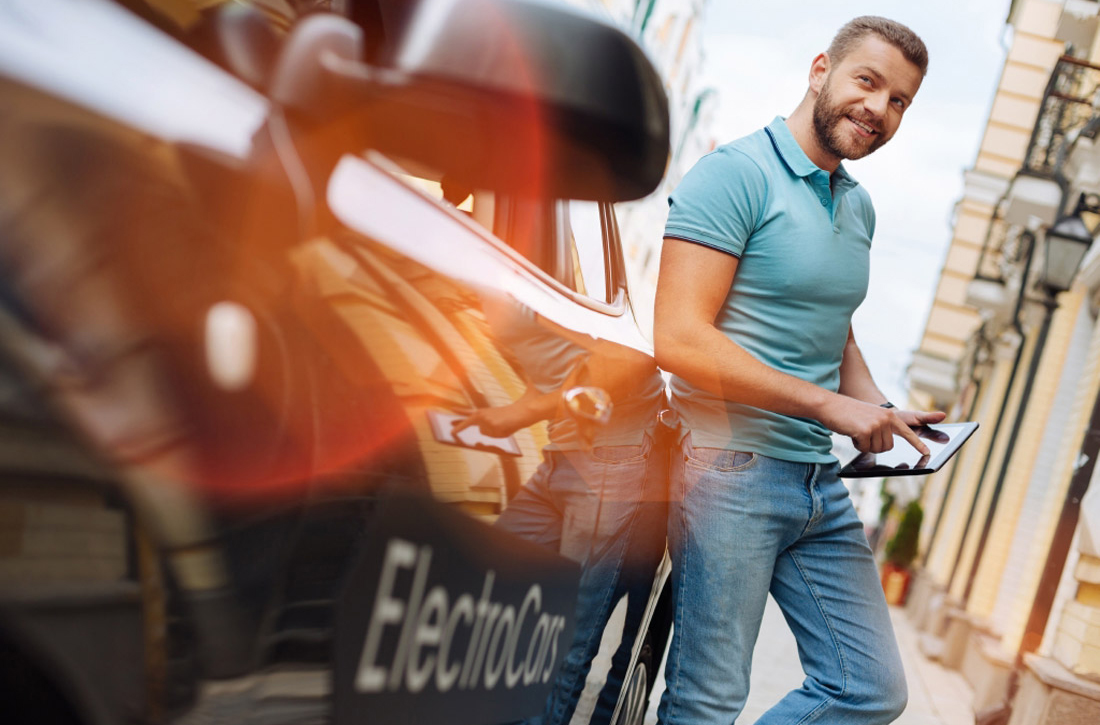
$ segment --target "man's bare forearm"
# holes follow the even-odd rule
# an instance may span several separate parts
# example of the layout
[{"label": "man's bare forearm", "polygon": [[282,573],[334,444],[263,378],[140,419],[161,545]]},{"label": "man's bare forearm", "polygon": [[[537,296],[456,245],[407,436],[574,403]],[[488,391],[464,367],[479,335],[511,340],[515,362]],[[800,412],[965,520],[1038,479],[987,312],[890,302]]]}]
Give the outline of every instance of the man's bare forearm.
[{"label": "man's bare forearm", "polygon": [[710,324],[663,324],[659,316],[655,328],[655,344],[658,364],[661,368],[686,380],[695,386],[728,400],[791,416],[817,418],[834,394],[813,384],[765,365]]},{"label": "man's bare forearm", "polygon": [[736,257],[682,240],[666,239],[663,249],[655,309],[654,343],[658,365],[693,385],[728,400],[785,415],[815,419],[834,432],[851,437],[859,450],[882,451],[893,446],[892,434],[900,434],[924,452],[926,448],[900,417],[878,405],[886,400],[874,383],[850,332],[841,373],[853,395],[832,392],[762,363],[713,325],[731,286],[739,261]]},{"label": "man's bare forearm", "polygon": [[887,402],[887,398],[876,385],[854,337],[853,331],[849,329],[848,338],[846,343],[840,368],[840,378],[839,393],[868,403],[881,404]]}]

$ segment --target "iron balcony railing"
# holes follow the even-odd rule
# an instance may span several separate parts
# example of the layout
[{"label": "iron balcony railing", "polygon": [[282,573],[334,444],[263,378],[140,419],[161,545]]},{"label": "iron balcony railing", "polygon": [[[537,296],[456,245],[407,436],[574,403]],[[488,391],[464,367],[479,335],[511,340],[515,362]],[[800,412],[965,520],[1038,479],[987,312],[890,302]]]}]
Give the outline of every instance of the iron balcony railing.
[{"label": "iron balcony railing", "polygon": [[1033,174],[1057,178],[1061,173],[1061,168],[1077,134],[1087,129],[1094,132],[1100,113],[1100,67],[1064,54],[1058,61],[1047,85],[1038,117],[1034,126],[1022,169]]},{"label": "iron balcony railing", "polygon": [[[1049,178],[1064,185],[1063,167],[1076,139],[1082,134],[1093,135],[1100,130],[1100,67],[1073,56],[1064,55],[1059,58],[1049,78],[1019,174]],[[1016,230],[1011,230],[997,212],[990,222],[980,255],[975,275],[976,279],[1002,283],[1018,271],[1026,251]]]}]

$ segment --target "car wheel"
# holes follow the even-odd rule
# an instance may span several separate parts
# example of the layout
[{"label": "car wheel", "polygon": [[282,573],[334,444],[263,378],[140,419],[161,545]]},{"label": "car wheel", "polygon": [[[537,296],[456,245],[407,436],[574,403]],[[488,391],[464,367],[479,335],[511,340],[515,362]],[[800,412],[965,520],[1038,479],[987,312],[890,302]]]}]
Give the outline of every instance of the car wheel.
[{"label": "car wheel", "polygon": [[654,664],[652,647],[646,641],[638,658],[625,683],[620,707],[614,725],[642,725],[647,707]]}]

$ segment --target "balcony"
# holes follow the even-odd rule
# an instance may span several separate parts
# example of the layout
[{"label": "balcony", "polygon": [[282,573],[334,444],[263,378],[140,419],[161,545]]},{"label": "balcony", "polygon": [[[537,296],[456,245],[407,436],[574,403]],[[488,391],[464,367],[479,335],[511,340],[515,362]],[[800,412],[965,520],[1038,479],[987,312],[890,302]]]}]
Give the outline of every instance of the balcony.
[{"label": "balcony", "polygon": [[1027,283],[1025,263],[1030,257],[1030,247],[1038,230],[1051,227],[1065,214],[1066,200],[1100,192],[1100,106],[1100,67],[1065,54],[1058,61],[1048,82],[1021,169],[1012,180],[999,203],[984,241],[975,276],[968,289],[967,304],[979,310],[995,327],[1004,322],[1012,301]]},{"label": "balcony", "polygon": [[1060,58],[1049,80],[1025,158],[1023,170],[1028,175],[1052,178],[1061,178],[1066,157],[1079,135],[1095,136],[1097,129],[1097,110],[1100,106],[1100,68],[1081,59],[1066,55]]},{"label": "balcony", "polygon": [[917,350],[914,354],[908,372],[908,381],[911,388],[931,396],[937,406],[949,405],[957,396],[959,389],[959,363],[921,350]]}]

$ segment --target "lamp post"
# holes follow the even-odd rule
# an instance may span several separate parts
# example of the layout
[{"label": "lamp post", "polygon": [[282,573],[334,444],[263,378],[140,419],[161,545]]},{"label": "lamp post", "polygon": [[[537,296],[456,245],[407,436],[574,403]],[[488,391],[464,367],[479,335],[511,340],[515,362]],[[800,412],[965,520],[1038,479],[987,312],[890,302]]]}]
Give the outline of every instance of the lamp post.
[{"label": "lamp post", "polygon": [[[1045,314],[1027,374],[1023,393],[973,561],[963,601],[969,598],[1020,428],[1054,311],[1057,307],[1056,295],[1069,289],[1093,237],[1081,216],[1082,211],[1099,211],[1100,205],[1089,206],[1083,193],[1073,213],[1057,220],[1047,231],[1045,237],[1044,264],[1037,283],[1045,290],[1044,300]],[[1081,500],[1091,478],[1096,455],[1100,448],[1100,397],[1097,397],[1081,452],[1089,455],[1074,472],[1031,609],[1022,642],[1015,656],[1015,666],[1010,677],[1005,701],[975,715],[975,725],[1004,725],[1008,721],[1019,684],[1019,677],[1025,654],[1036,650],[1042,639],[1078,519]]]},{"label": "lamp post", "polygon": [[1086,198],[1083,194],[1074,213],[1059,220],[1047,231],[1044,258],[1044,264],[1040,281],[1053,295],[1070,288],[1079,266],[1093,240],[1093,236],[1082,219],[1081,213],[1086,210]]},{"label": "lamp post", "polygon": [[[1032,606],[1020,649],[1020,654],[1037,650],[1042,639],[1079,518],[1081,501],[1088,489],[1100,447],[1100,396],[1094,403],[1088,425],[1070,482]],[[1087,208],[1086,197],[1082,195],[1074,214],[1059,221],[1047,234],[1046,266],[1052,272],[1045,275],[1044,283],[1052,290],[1068,289],[1093,239],[1079,213]]]},{"label": "lamp post", "polygon": [[[1080,264],[1093,240],[1092,235],[1082,218],[1081,213],[1089,209],[1086,196],[1082,194],[1073,212],[1059,219],[1045,232],[1044,259],[1038,282],[1045,292],[1041,302],[1044,306],[1044,315],[1026,375],[1018,409],[1015,416],[974,556],[972,561],[963,597],[964,602],[969,600],[991,529],[999,500],[1026,411],[1049,331],[1054,310],[1058,307],[1057,295],[1070,287]],[[1065,560],[1064,553],[1054,576],[1059,575]],[[1044,627],[1049,608],[1049,602],[1042,618]],[[1073,528],[1068,532],[1072,538]],[[1048,567],[1054,562],[1048,561]]]}]

